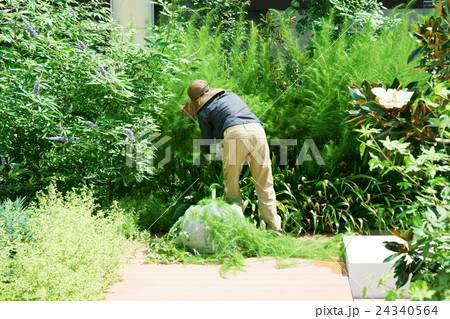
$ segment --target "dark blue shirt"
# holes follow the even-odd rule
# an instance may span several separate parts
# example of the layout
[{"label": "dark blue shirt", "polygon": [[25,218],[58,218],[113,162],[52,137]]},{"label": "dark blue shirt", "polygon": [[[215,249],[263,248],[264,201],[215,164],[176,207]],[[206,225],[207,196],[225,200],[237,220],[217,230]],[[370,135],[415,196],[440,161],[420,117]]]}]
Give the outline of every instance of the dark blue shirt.
[{"label": "dark blue shirt", "polygon": [[198,119],[203,139],[211,139],[215,138],[219,139],[223,139],[225,129],[232,126],[244,124],[258,123],[262,123],[251,111],[249,107],[237,94],[230,92],[226,92],[218,94],[209,100],[198,112]]}]

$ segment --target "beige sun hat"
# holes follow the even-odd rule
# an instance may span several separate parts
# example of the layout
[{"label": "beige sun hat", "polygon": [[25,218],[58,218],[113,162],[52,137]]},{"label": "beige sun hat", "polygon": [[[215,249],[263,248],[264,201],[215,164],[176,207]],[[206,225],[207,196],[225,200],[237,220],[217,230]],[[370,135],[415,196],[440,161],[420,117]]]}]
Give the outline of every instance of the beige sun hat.
[{"label": "beige sun hat", "polygon": [[180,110],[181,113],[186,116],[195,117],[200,109],[213,97],[219,93],[226,91],[220,88],[211,88],[207,82],[203,80],[194,80],[189,86],[187,92],[189,96],[190,101],[183,106]]}]

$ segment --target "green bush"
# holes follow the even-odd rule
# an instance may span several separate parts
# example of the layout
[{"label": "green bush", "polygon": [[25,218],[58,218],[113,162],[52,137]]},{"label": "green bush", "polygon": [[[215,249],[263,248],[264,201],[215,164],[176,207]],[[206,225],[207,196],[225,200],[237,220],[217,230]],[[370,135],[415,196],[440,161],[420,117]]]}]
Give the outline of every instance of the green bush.
[{"label": "green bush", "polygon": [[[324,17],[331,17],[337,29],[347,22],[353,26],[353,29],[357,29],[369,23],[377,30],[395,25],[396,21],[395,16],[385,16],[382,10],[386,9],[381,2],[374,0],[322,0],[318,1],[302,0],[295,0],[291,2],[291,7],[286,11],[295,16],[295,9],[300,16],[296,26],[297,30],[301,34],[313,29],[321,28]],[[300,2],[305,3],[304,7],[300,7]]]},{"label": "green bush", "polygon": [[[450,134],[448,127],[450,112],[448,107],[450,98],[448,68],[445,62],[448,56],[449,10],[440,1],[436,7],[439,17],[431,16],[411,34],[419,40],[419,47],[414,49],[409,57],[409,62],[421,56],[421,66],[425,68],[430,75],[430,81],[416,89],[416,84],[410,85],[405,90],[396,78],[393,83],[389,92],[385,91],[384,85],[376,83],[371,86],[366,80],[360,88],[356,87],[351,89],[353,98],[359,102],[353,101],[354,109],[350,116],[360,116],[352,119],[366,122],[360,129],[361,151],[367,150],[371,158],[369,162],[371,170],[378,170],[384,175],[397,175],[401,179],[392,186],[407,191],[411,201],[404,213],[406,223],[399,230],[391,229],[392,233],[403,239],[405,243],[385,242],[386,248],[396,253],[386,259],[385,262],[396,260],[393,267],[397,290],[388,292],[387,299],[391,300],[403,295],[401,288],[411,279],[409,293],[413,300],[446,300],[450,298],[450,292],[448,284],[450,276],[449,263],[450,182],[449,178],[450,162],[448,139]],[[435,39],[430,43],[429,38]]]},{"label": "green bush", "polygon": [[[164,48],[170,44],[164,41],[164,30],[154,27],[146,48],[137,48],[133,43],[134,31],[121,30],[114,22],[100,0],[80,4],[74,0],[64,1],[46,1],[40,0],[28,2],[11,0],[1,3],[0,31],[0,86],[2,93],[0,104],[0,155],[2,159],[0,166],[0,183],[3,191],[0,197],[13,197],[19,195],[32,197],[36,191],[49,184],[52,179],[57,179],[59,187],[79,186],[95,182],[100,196],[108,197],[112,192],[122,190],[134,182],[139,182],[148,176],[126,162],[125,154],[127,145],[136,146],[141,135],[156,133],[158,128],[155,118],[160,111],[158,106],[168,101],[170,97],[157,82],[169,77],[174,79],[178,71],[170,59],[182,55],[178,46],[179,55],[170,58],[163,54]],[[125,128],[134,132],[134,140],[127,135]]]},{"label": "green bush", "polygon": [[151,194],[140,193],[125,197],[121,199],[117,202],[117,207],[127,212],[131,217],[132,215],[135,223],[140,231],[147,230],[153,232],[167,232],[176,220],[173,217],[173,211],[170,207],[171,202],[176,199],[167,196],[163,199],[157,198]]},{"label": "green bush", "polygon": [[[390,230],[405,241],[404,245],[396,242],[386,242],[386,248],[396,253],[387,258],[386,262],[398,257],[394,265],[394,273],[397,288],[403,287],[410,278],[411,280],[410,293],[414,300],[442,300],[450,298],[450,292],[448,288],[449,268],[449,255],[450,239],[448,235],[450,230],[450,182],[448,176],[448,172],[450,168],[450,156],[443,150],[435,150],[434,146],[423,145],[419,154],[414,156],[408,142],[387,139],[377,142],[371,134],[365,131],[371,137],[366,143],[370,150],[372,158],[370,162],[371,169],[379,169],[384,173],[392,171],[401,176],[403,180],[395,186],[408,190],[413,200],[404,212],[406,223],[398,230]],[[386,150],[391,153],[393,158],[403,158],[399,165],[384,154]],[[392,292],[387,296],[392,299],[398,297]]]},{"label": "green bush", "polygon": [[[344,118],[350,96],[347,87],[351,81],[362,80],[367,77],[390,80],[395,73],[400,79],[412,82],[418,80],[423,83],[426,79],[426,73],[422,71],[410,72],[407,63],[407,59],[416,42],[407,35],[408,21],[406,14],[401,23],[392,29],[387,30],[379,36],[374,36],[372,28],[368,27],[360,32],[353,34],[341,33],[338,39],[333,38],[333,24],[325,20],[322,28],[313,34],[312,39],[314,50],[309,66],[299,78],[299,86],[291,88],[267,113],[265,118],[270,136],[280,138],[299,138],[303,140],[309,138],[315,141],[329,170],[338,168],[343,161],[350,169],[353,163],[359,161],[358,146],[355,135],[349,127],[340,125]],[[375,49],[368,52],[368,45]],[[290,158],[291,166],[295,159]]]},{"label": "green bush", "polygon": [[[85,189],[78,192],[73,191],[63,196],[52,186],[44,193],[39,193],[34,208],[39,217],[33,219],[33,223],[28,226],[33,234],[33,241],[16,240],[13,246],[4,236],[0,237],[0,300],[96,300],[101,298],[104,290],[114,281],[118,278],[119,269],[126,259],[124,255],[129,244],[124,235],[120,233],[124,228],[123,211],[116,209],[114,211],[104,212],[98,210],[91,192]],[[5,228],[0,226],[0,235]],[[15,254],[10,255],[13,249]]]},{"label": "green bush", "polygon": [[203,24],[207,19],[212,28],[213,33],[219,27],[224,38],[226,47],[225,48],[230,46],[237,35],[234,26],[237,23],[242,19],[244,13],[243,10],[250,4],[249,0],[244,1],[238,0],[186,0],[185,3],[191,6],[195,11],[192,13],[197,16],[199,24]]},{"label": "green bush", "polygon": [[30,230],[33,219],[36,215],[34,210],[25,208],[25,199],[18,199],[13,202],[9,199],[0,204],[0,224],[3,230],[2,235],[6,237],[2,239],[7,242],[12,244],[19,238],[23,240],[27,240],[33,238]]}]

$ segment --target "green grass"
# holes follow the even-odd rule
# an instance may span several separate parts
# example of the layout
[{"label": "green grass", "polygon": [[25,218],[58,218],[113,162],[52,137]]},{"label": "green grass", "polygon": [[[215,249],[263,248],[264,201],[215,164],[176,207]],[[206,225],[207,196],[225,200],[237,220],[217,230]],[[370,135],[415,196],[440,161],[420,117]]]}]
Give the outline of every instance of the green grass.
[{"label": "green grass", "polygon": [[289,236],[277,236],[274,232],[256,228],[250,221],[237,215],[227,204],[220,200],[202,200],[198,206],[204,206],[214,201],[225,214],[221,216],[207,214],[200,208],[195,209],[199,219],[205,224],[211,241],[216,248],[213,255],[201,254],[189,250],[177,240],[183,231],[182,218],[174,225],[169,233],[162,238],[150,239],[148,261],[164,263],[178,262],[199,264],[222,263],[221,273],[223,277],[229,269],[241,269],[244,265],[244,258],[255,257],[273,257],[281,263],[280,267],[286,266],[286,260],[292,258],[303,258],[307,259],[329,261],[338,259],[340,255],[340,246],[341,239],[340,235],[332,237],[320,236],[296,238]]}]

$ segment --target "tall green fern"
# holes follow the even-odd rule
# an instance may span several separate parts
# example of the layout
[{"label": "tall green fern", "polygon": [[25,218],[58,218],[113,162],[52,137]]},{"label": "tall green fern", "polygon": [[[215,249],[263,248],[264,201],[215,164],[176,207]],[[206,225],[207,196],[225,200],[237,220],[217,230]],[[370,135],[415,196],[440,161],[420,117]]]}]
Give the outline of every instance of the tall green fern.
[{"label": "tall green fern", "polygon": [[426,81],[426,74],[421,71],[410,71],[407,62],[407,57],[415,46],[415,41],[408,36],[408,15],[405,14],[400,24],[393,29],[387,30],[379,36],[375,35],[374,30],[368,27],[355,34],[348,34],[343,29],[336,39],[334,24],[329,21],[323,21],[322,28],[312,35],[313,55],[305,72],[299,76],[298,81],[301,85],[297,88],[293,87],[295,92],[288,92],[272,107],[269,118],[274,125],[271,135],[286,138],[296,137],[301,139],[312,138],[319,147],[325,160],[327,169],[338,167],[339,163],[355,160],[357,155],[356,139],[350,131],[351,127],[339,125],[346,115],[345,111],[348,107],[349,92],[347,88],[352,81],[357,82],[367,78],[391,81],[396,76],[403,82]]},{"label": "tall green fern", "polygon": [[[312,34],[309,46],[312,51],[310,58],[306,59],[306,47],[302,47],[298,38],[291,26],[280,18],[282,41],[274,41],[269,37],[261,35],[261,27],[241,19],[235,26],[237,36],[227,50],[219,27],[213,32],[208,20],[199,27],[194,14],[188,23],[179,25],[172,36],[182,43],[190,55],[184,68],[185,72],[179,76],[179,81],[169,81],[164,85],[167,92],[174,94],[173,105],[167,105],[162,116],[163,133],[172,136],[174,145],[184,145],[177,151],[183,162],[191,158],[191,144],[185,142],[187,136],[200,137],[196,123],[179,115],[178,108],[189,100],[186,91],[190,82],[196,79],[205,79],[214,87],[220,87],[238,94],[246,101],[257,116],[264,122],[267,135],[271,138],[298,139],[298,149],[289,156],[290,165],[294,165],[300,148],[307,137],[313,139],[321,152],[328,170],[338,167],[345,169],[347,164],[355,162],[359,156],[355,137],[350,127],[339,125],[346,116],[350,96],[347,88],[352,81],[359,82],[366,78],[389,82],[396,76],[403,83],[426,80],[426,74],[421,71],[410,71],[407,62],[407,57],[417,44],[408,36],[409,16],[404,14],[402,21],[395,27],[377,35],[369,25],[353,34],[341,29],[336,37],[336,29],[330,20],[323,20],[321,29]],[[309,165],[308,170],[313,170],[316,177],[317,165]]]}]

